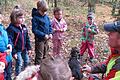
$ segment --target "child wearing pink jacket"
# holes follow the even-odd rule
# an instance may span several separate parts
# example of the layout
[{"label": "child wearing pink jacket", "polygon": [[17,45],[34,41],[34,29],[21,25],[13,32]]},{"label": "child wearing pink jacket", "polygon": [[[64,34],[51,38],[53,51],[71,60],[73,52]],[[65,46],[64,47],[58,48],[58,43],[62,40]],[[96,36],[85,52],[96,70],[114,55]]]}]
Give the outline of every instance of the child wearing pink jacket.
[{"label": "child wearing pink jacket", "polygon": [[52,40],[53,42],[53,53],[54,55],[59,54],[60,54],[60,50],[62,47],[62,45],[64,37],[64,33],[67,29],[67,25],[65,21],[62,16],[63,13],[61,9],[57,7],[56,7],[53,12],[54,16],[54,18],[52,20],[53,36]]}]

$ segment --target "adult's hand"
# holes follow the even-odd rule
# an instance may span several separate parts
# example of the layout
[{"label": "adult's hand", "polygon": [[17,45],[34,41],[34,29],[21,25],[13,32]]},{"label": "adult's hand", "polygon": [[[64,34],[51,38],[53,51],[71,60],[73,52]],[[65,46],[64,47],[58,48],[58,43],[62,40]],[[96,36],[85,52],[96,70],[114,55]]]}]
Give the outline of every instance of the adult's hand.
[{"label": "adult's hand", "polygon": [[91,70],[91,67],[87,65],[84,65],[82,69],[83,72],[89,72],[90,74]]}]

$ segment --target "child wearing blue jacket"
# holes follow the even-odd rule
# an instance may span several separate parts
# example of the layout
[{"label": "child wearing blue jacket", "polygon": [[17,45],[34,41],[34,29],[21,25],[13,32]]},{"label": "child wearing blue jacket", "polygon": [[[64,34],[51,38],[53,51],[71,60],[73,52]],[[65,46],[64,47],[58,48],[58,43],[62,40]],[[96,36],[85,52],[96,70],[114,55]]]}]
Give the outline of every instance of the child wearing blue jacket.
[{"label": "child wearing blue jacket", "polygon": [[48,11],[48,6],[46,1],[44,0],[39,0],[37,3],[37,9],[35,8],[32,9],[32,32],[34,33],[35,37],[35,55],[36,53],[35,60],[35,65],[39,65],[41,62],[41,60],[45,58],[49,48],[48,44],[48,40],[52,38],[52,29],[50,20],[47,14],[46,13],[47,9]]},{"label": "child wearing blue jacket", "polygon": [[8,35],[11,41],[13,49],[12,54],[16,61],[15,72],[16,77],[21,71],[23,69],[29,64],[29,55],[27,54],[31,54],[31,49],[30,40],[28,35],[28,31],[25,25],[23,24],[25,20],[24,15],[24,13],[22,9],[18,7],[16,7],[12,12],[10,16],[11,23],[9,25],[7,29]]},{"label": "child wearing blue jacket", "polygon": [[2,24],[2,21],[3,17],[1,11],[0,14],[0,55],[1,53],[6,54],[6,58],[7,64],[5,67],[5,72],[4,70],[5,75],[4,73],[5,77],[5,80],[13,80],[11,79],[11,75],[12,73],[11,74],[12,64],[12,57],[11,53],[12,51],[12,47],[10,43],[9,45],[9,42],[7,32]]}]

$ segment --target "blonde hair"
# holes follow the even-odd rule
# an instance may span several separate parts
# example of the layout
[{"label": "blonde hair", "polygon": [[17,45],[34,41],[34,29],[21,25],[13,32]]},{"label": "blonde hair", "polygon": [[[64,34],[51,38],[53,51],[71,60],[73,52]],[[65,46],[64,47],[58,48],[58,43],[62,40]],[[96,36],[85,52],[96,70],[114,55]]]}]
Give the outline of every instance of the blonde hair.
[{"label": "blonde hair", "polygon": [[16,24],[17,22],[17,18],[20,16],[24,15],[24,13],[22,9],[18,6],[15,6],[12,12],[11,13],[10,17],[11,23]]},{"label": "blonde hair", "polygon": [[39,0],[37,3],[37,9],[43,12],[46,12],[48,9],[48,5],[46,1],[47,0]]}]

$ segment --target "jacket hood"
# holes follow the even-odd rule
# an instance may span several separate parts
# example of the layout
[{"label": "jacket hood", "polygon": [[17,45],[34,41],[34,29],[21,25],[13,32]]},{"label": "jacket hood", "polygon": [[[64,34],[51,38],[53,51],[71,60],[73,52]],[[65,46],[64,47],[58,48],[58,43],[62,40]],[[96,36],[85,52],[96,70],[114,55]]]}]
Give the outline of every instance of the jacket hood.
[{"label": "jacket hood", "polygon": [[39,16],[40,15],[37,9],[35,8],[33,8],[32,11],[32,17],[37,16]]}]

